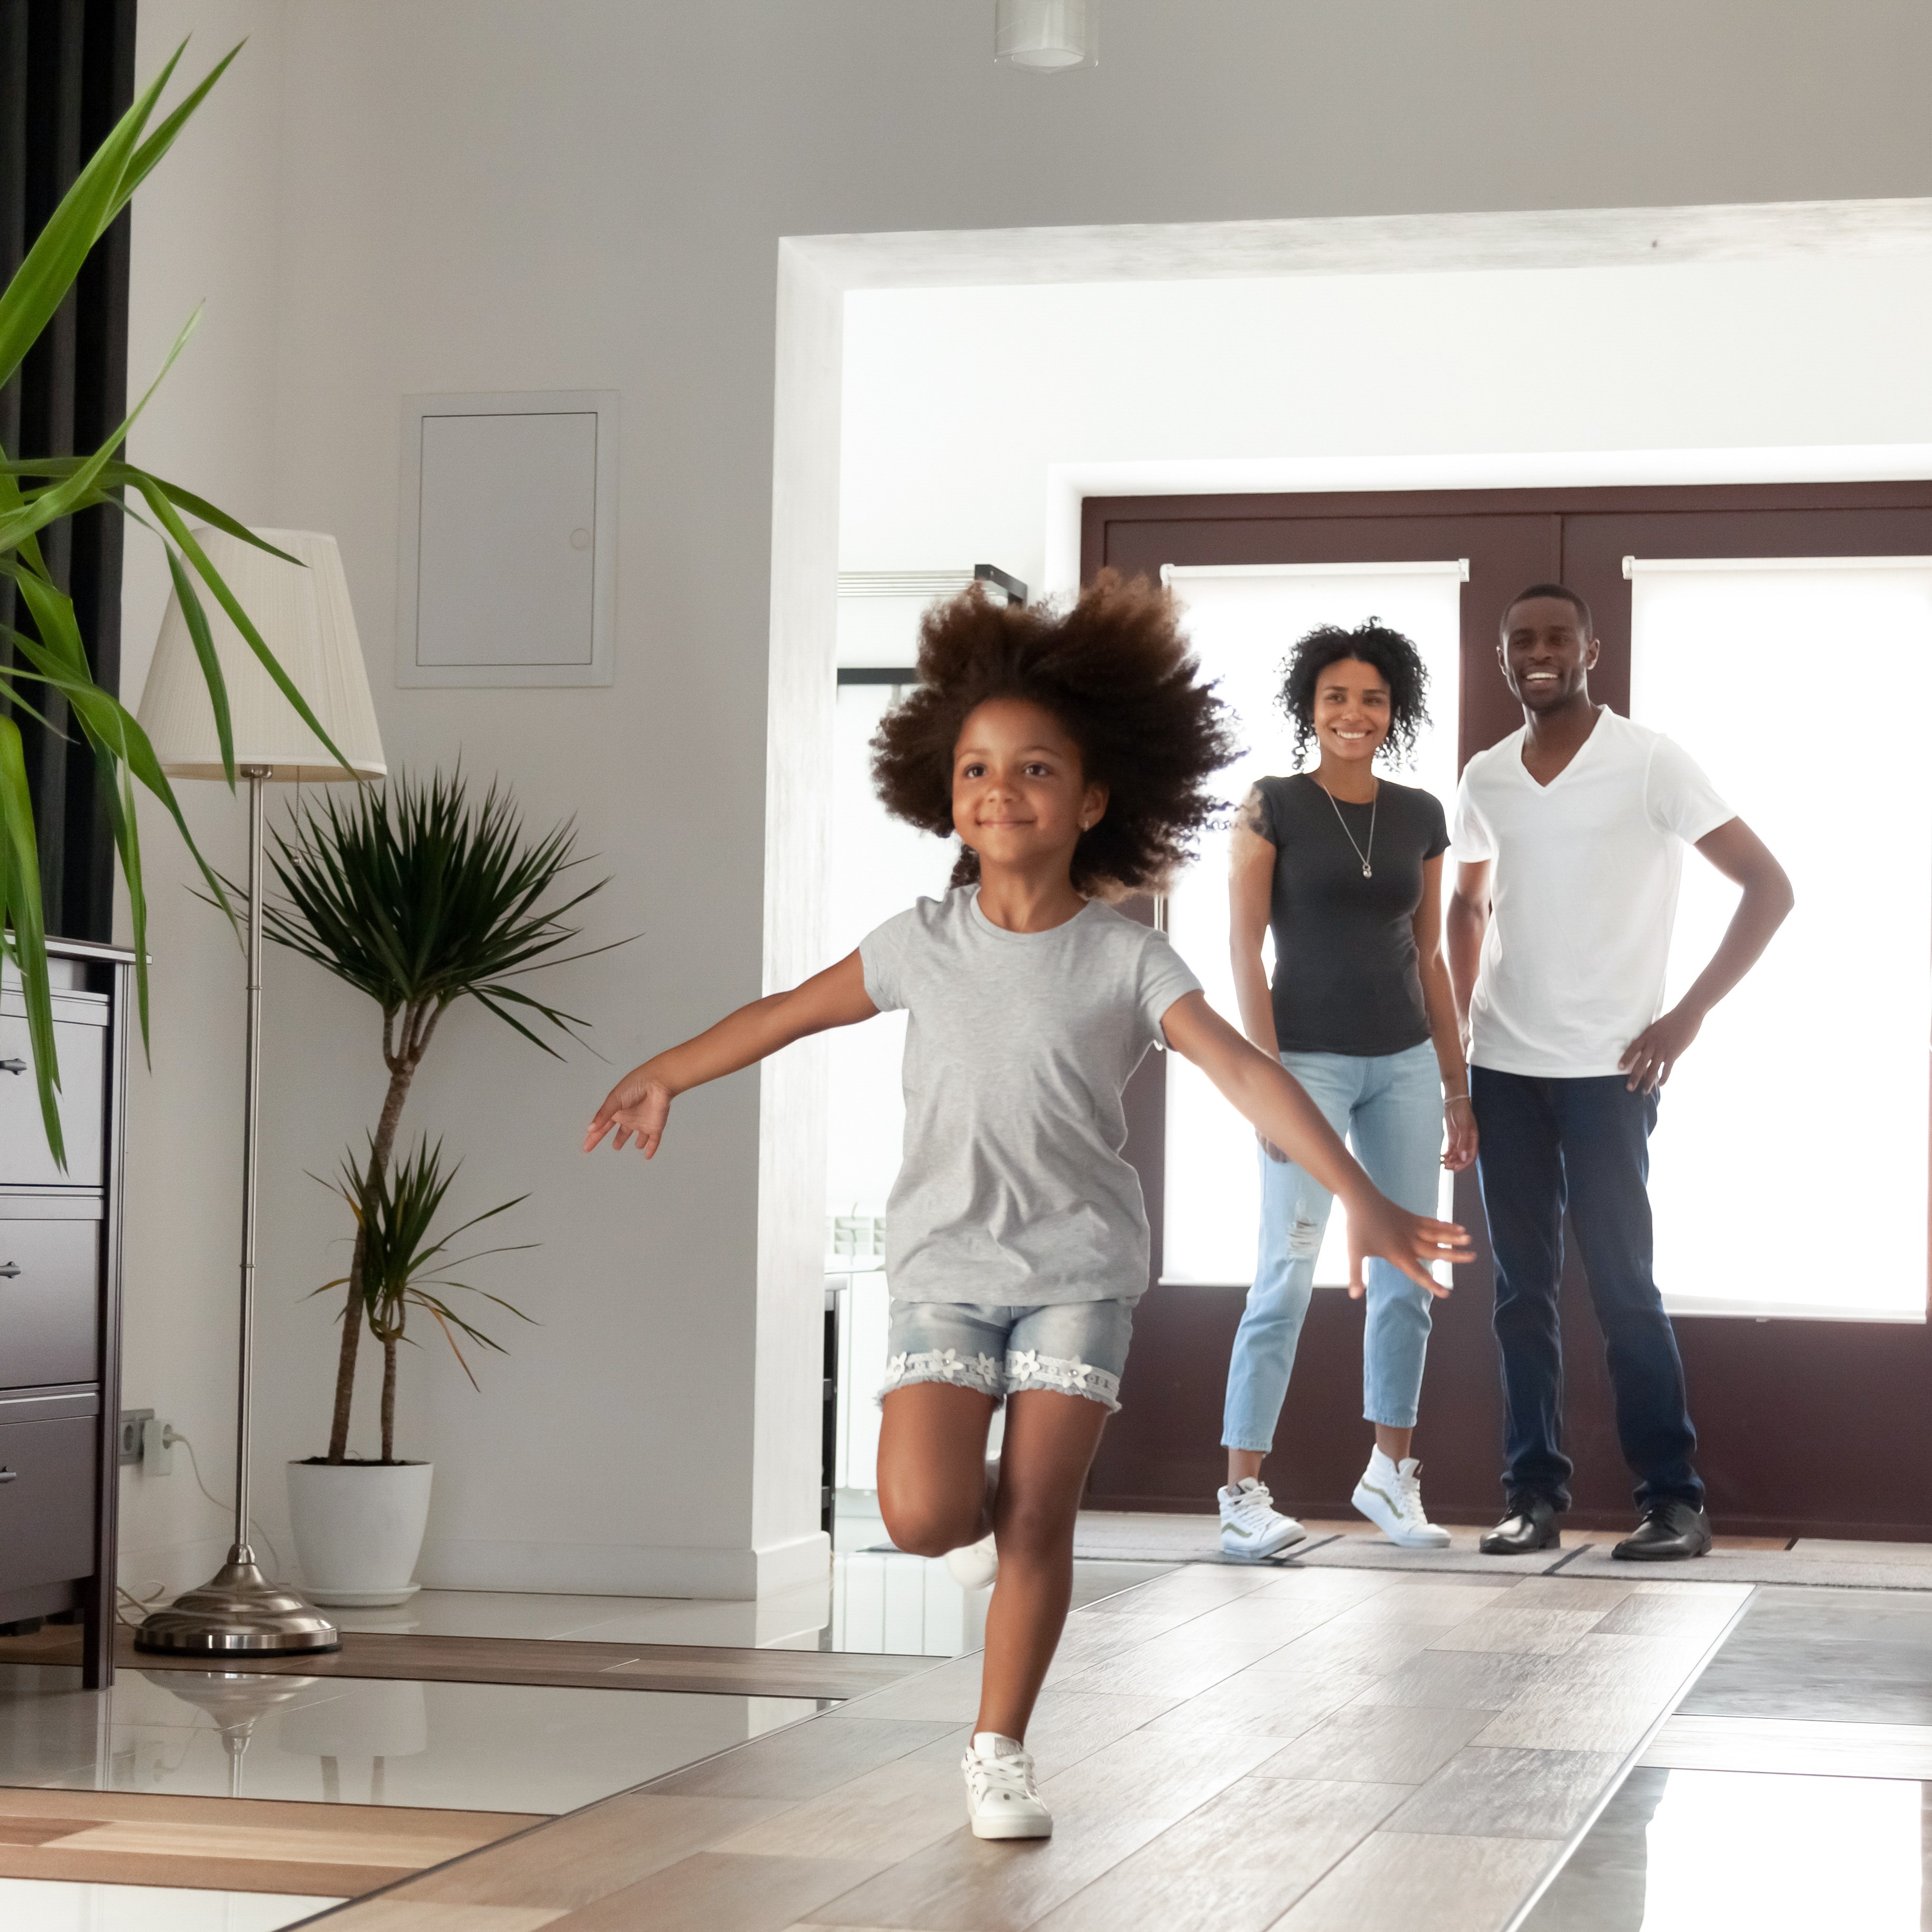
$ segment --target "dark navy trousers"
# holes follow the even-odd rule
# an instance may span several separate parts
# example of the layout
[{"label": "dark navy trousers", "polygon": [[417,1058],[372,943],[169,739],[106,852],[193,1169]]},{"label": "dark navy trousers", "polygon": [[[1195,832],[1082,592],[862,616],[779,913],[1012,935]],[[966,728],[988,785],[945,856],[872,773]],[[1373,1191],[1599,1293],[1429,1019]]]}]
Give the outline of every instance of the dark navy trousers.
[{"label": "dark navy trousers", "polygon": [[1557,1294],[1563,1259],[1563,1212],[1568,1208],[1604,1341],[1621,1450],[1638,1483],[1634,1495],[1640,1509],[1670,1499],[1702,1507],[1703,1487],[1692,1466],[1696,1443],[1675,1335],[1652,1275],[1652,1217],[1647,1192],[1648,1137],[1658,1118],[1657,1096],[1628,1091],[1624,1077],[1538,1078],[1472,1067],[1472,1096],[1480,1136],[1479,1178],[1495,1262],[1494,1329],[1501,1353],[1505,1412],[1504,1492],[1510,1503],[1540,1496],[1567,1509],[1573,1465],[1561,1449],[1563,1378]]}]

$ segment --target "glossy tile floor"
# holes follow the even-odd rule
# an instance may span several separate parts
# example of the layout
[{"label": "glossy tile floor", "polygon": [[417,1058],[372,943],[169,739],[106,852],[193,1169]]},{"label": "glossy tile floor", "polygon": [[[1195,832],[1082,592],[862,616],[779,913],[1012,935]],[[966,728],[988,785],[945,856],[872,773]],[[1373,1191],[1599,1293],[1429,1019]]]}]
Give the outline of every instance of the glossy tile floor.
[{"label": "glossy tile floor", "polygon": [[1916,1932],[1932,1922],[1932,1600],[1916,1592],[1761,1588],[1739,1624],[1526,1922],[1525,1932],[1692,1932],[1734,1926],[1754,1932],[1802,1932],[1840,1926],[1862,1932]]},{"label": "glossy tile floor", "polygon": [[0,1924],[8,1932],[275,1932],[343,1901],[331,1897],[304,1897],[167,1887],[69,1884],[0,1878]]},{"label": "glossy tile floor", "polygon": [[1634,1772],[1525,1924],[1524,1932],[1920,1932],[1925,1922],[1927,1842],[1932,1832],[1932,1786],[1915,1780],[1640,1768]]},{"label": "glossy tile floor", "polygon": [[328,1681],[284,1676],[224,1678],[188,1672],[122,1670],[109,1694],[82,1691],[74,1670],[15,1666],[0,1673],[0,1783],[56,1787],[555,1814],[573,1809],[817,1712],[819,1705],[807,1700],[465,1684]]}]

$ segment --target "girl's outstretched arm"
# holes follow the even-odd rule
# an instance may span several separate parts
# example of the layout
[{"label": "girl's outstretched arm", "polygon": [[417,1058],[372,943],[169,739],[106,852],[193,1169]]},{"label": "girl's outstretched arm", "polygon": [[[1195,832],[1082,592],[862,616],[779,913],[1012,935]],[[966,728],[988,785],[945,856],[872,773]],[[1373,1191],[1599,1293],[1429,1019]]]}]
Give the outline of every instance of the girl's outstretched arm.
[{"label": "girl's outstretched arm", "polygon": [[1430,1274],[1427,1264],[1439,1259],[1456,1263],[1470,1258],[1468,1237],[1460,1226],[1408,1213],[1379,1193],[1302,1088],[1280,1066],[1243,1038],[1196,992],[1174,1003],[1162,1016],[1162,1029],[1172,1047],[1197,1065],[1256,1129],[1340,1200],[1348,1221],[1351,1294],[1360,1295],[1364,1259],[1382,1258],[1438,1298],[1449,1292]]},{"label": "girl's outstretched arm", "polygon": [[802,1037],[875,1016],[878,1010],[866,992],[860,954],[857,951],[788,992],[760,999],[736,1010],[705,1032],[647,1060],[624,1076],[604,1100],[586,1133],[584,1150],[590,1152],[614,1131],[614,1151],[633,1141],[647,1160],[654,1155],[663,1136],[671,1101],[679,1094],[747,1066]]}]

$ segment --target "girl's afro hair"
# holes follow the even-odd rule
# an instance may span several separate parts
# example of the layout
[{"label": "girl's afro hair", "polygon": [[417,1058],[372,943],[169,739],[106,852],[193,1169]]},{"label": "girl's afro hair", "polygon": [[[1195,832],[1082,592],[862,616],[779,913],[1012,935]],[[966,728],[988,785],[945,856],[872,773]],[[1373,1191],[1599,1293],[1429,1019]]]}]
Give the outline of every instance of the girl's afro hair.
[{"label": "girl's afro hair", "polygon": [[[1079,748],[1086,778],[1108,788],[1105,814],[1078,842],[1072,862],[1072,883],[1084,894],[1109,898],[1161,889],[1222,809],[1206,782],[1236,755],[1228,710],[1200,677],[1169,595],[1141,578],[1128,584],[1106,571],[1069,608],[998,606],[977,585],[926,613],[921,628],[916,688],[885,716],[872,742],[874,782],[888,811],[927,832],[951,835],[953,752],[967,718],[983,702],[1010,697],[1036,704],[1054,715]],[[954,886],[978,878],[978,854],[965,847],[952,872]]]},{"label": "girl's afro hair", "polygon": [[1352,630],[1330,624],[1312,629],[1298,640],[1285,664],[1279,702],[1294,726],[1294,759],[1298,769],[1315,735],[1312,713],[1315,694],[1322,674],[1337,662],[1354,660],[1368,664],[1380,673],[1390,690],[1390,729],[1378,754],[1404,764],[1412,762],[1417,735],[1430,722],[1426,700],[1430,675],[1416,646],[1407,636],[1371,617]]}]

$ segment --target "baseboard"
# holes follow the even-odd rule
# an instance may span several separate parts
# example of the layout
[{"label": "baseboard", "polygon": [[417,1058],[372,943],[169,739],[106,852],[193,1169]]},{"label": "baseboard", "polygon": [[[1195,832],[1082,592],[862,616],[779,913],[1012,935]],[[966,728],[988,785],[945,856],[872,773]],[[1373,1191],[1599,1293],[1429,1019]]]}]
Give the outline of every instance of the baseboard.
[{"label": "baseboard", "polygon": [[826,1532],[818,1530],[779,1544],[761,1546],[757,1552],[757,1597],[762,1598],[827,1582],[831,1574],[832,1539]]},{"label": "baseboard", "polygon": [[826,1580],[830,1573],[830,1541],[822,1531],[755,1550],[694,1546],[548,1544],[450,1538],[427,1539],[417,1568],[417,1579],[428,1588],[580,1594],[755,1600]]}]

